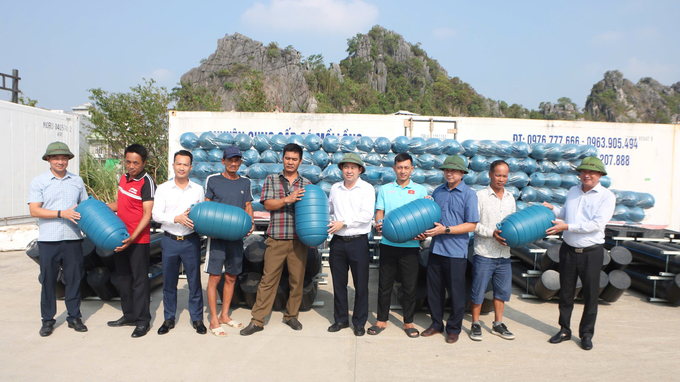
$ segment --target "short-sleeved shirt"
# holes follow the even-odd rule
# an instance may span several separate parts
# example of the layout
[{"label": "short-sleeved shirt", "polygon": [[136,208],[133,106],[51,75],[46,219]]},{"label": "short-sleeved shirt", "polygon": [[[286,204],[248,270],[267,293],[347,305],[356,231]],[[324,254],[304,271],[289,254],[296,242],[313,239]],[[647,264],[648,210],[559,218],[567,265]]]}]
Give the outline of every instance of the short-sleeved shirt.
[{"label": "short-sleeved shirt", "polygon": [[240,177],[234,180],[227,178],[220,173],[211,175],[206,179],[205,194],[205,198],[209,199],[215,202],[234,206],[245,210],[246,202],[252,202],[253,198],[251,188],[251,182],[249,178]]},{"label": "short-sleeved shirt", "polygon": [[[448,183],[441,185],[434,190],[432,197],[442,210],[442,217],[441,224],[448,227],[455,226],[465,223],[479,223],[478,200],[476,193],[462,181],[454,188],[449,190]],[[434,236],[430,247],[431,253],[445,257],[456,258],[467,258],[469,239],[469,233],[462,234],[443,234]]]},{"label": "short-sleeved shirt", "polygon": [[503,196],[501,200],[491,187],[489,186],[481,190],[477,191],[479,217],[480,219],[475,229],[474,252],[478,255],[489,258],[511,258],[510,247],[501,244],[492,236],[496,229],[496,225],[502,221],[505,217],[515,212],[516,208],[515,200],[512,195],[507,189],[503,188]]},{"label": "short-sleeved shirt", "polygon": [[[383,210],[387,214],[391,211],[417,199],[427,197],[427,189],[423,186],[410,181],[405,187],[402,187],[395,181],[391,183],[383,185],[379,190],[378,196],[376,200],[376,210]],[[380,243],[387,245],[397,247],[419,247],[419,240],[413,240],[403,243],[393,243],[383,237]]]},{"label": "short-sleeved shirt", "polygon": [[[117,214],[125,224],[129,233],[132,234],[137,227],[143,216],[143,202],[154,200],[156,185],[154,181],[148,173],[144,170],[135,178],[130,178],[129,174],[123,175],[120,180],[117,199],[118,209]],[[147,225],[140,235],[132,242],[136,244],[146,244],[150,242],[150,225]]]},{"label": "short-sleeved shirt", "polygon": [[[284,205],[281,209],[274,211],[270,211],[270,222],[267,231],[267,235],[278,240],[287,240],[298,239],[295,229],[295,212],[294,207],[295,203],[291,203]],[[260,199],[262,205],[266,200],[275,199],[281,199],[300,188],[311,184],[311,182],[298,173],[296,180],[291,184],[281,171],[278,175],[268,175],[265,179]],[[288,185],[288,193],[285,192],[282,182]]]},{"label": "short-sleeved shirt", "polygon": [[[67,171],[63,178],[58,177],[49,170],[38,176],[32,180],[29,191],[28,203],[42,203],[42,208],[54,211],[65,210],[77,205],[88,197],[85,186],[82,179],[78,176]],[[39,218],[39,235],[38,240],[52,242],[56,241],[77,240],[84,238],[78,226],[69,220],[63,217],[49,219]]]}]

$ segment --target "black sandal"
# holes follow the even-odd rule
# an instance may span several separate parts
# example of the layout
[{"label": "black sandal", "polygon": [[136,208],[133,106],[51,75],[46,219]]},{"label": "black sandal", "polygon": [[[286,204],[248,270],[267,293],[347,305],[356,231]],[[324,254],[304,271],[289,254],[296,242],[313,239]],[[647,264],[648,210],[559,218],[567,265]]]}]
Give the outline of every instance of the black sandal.
[{"label": "black sandal", "polygon": [[381,333],[385,328],[380,327],[376,325],[375,325],[368,328],[367,333],[370,335],[377,335]]},{"label": "black sandal", "polygon": [[403,329],[409,338],[418,338],[420,334],[418,330],[414,328],[405,328],[407,329]]}]

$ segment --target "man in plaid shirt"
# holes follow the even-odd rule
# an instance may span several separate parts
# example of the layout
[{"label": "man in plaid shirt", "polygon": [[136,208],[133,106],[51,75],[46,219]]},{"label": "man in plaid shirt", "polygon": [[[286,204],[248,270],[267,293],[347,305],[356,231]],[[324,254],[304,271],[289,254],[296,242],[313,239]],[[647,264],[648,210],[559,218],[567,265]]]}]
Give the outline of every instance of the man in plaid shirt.
[{"label": "man in plaid shirt", "polygon": [[246,336],[263,330],[265,319],[271,312],[283,269],[283,263],[286,262],[289,274],[290,294],[287,304],[287,311],[284,316],[287,325],[296,330],[302,330],[302,325],[297,318],[302,299],[304,276],[308,251],[308,247],[300,241],[295,231],[295,214],[294,205],[304,194],[304,187],[312,183],[300,175],[298,169],[302,159],[302,148],[295,144],[287,144],[283,150],[283,157],[284,169],[281,173],[267,176],[264,183],[260,201],[270,213],[270,222],[267,232],[268,236],[264,262],[264,270],[258,289],[256,302],[252,309],[252,319],[249,325],[241,330],[240,334]]}]

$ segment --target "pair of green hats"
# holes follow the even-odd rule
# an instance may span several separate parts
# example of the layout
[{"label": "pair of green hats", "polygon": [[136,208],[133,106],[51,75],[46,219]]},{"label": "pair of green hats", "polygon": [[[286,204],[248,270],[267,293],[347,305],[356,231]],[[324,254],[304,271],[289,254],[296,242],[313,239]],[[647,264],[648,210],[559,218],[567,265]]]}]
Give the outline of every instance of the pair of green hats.
[{"label": "pair of green hats", "polygon": [[[581,163],[576,169],[576,171],[589,170],[596,171],[602,173],[603,175],[607,175],[603,162],[597,157],[591,156],[583,159]],[[459,170],[466,174],[469,173],[462,158],[456,155],[452,155],[447,158],[439,168],[442,170],[446,169]]]}]

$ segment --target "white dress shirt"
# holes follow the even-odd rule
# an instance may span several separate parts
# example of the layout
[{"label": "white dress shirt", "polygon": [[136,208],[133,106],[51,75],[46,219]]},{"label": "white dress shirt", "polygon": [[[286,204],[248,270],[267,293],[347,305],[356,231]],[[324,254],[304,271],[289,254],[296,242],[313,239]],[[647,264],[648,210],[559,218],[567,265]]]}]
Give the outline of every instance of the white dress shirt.
[{"label": "white dress shirt", "polygon": [[563,208],[554,207],[553,212],[558,219],[561,219],[568,224],[568,230],[563,232],[563,241],[572,247],[579,248],[583,248],[598,244],[603,244],[605,236],[604,232],[606,225],[612,218],[615,209],[616,197],[612,192],[598,183],[593,189],[585,193],[582,191],[582,185],[575,186],[570,189],[567,195]]},{"label": "white dress shirt", "polygon": [[199,203],[205,200],[204,191],[202,187],[194,182],[190,181],[184,191],[177,185],[174,179],[161,184],[156,190],[154,198],[154,205],[152,211],[152,216],[153,220],[161,224],[161,229],[173,235],[182,236],[192,234],[194,230],[186,226],[174,222],[175,217],[182,214],[191,206]]},{"label": "white dress shirt", "polygon": [[493,232],[497,229],[496,225],[502,221],[505,217],[515,212],[516,208],[515,200],[511,193],[504,188],[502,199],[499,198],[491,187],[487,187],[477,192],[478,201],[479,221],[475,229],[474,248],[475,254],[489,258],[510,258],[510,247],[502,245],[493,237]]},{"label": "white dress shirt", "polygon": [[366,234],[370,232],[375,206],[375,191],[372,185],[359,178],[353,187],[349,189],[346,188],[343,181],[334,184],[331,189],[329,196],[330,213],[335,215],[335,220],[344,222],[348,226],[337,231],[336,234],[342,236],[352,236]]}]

